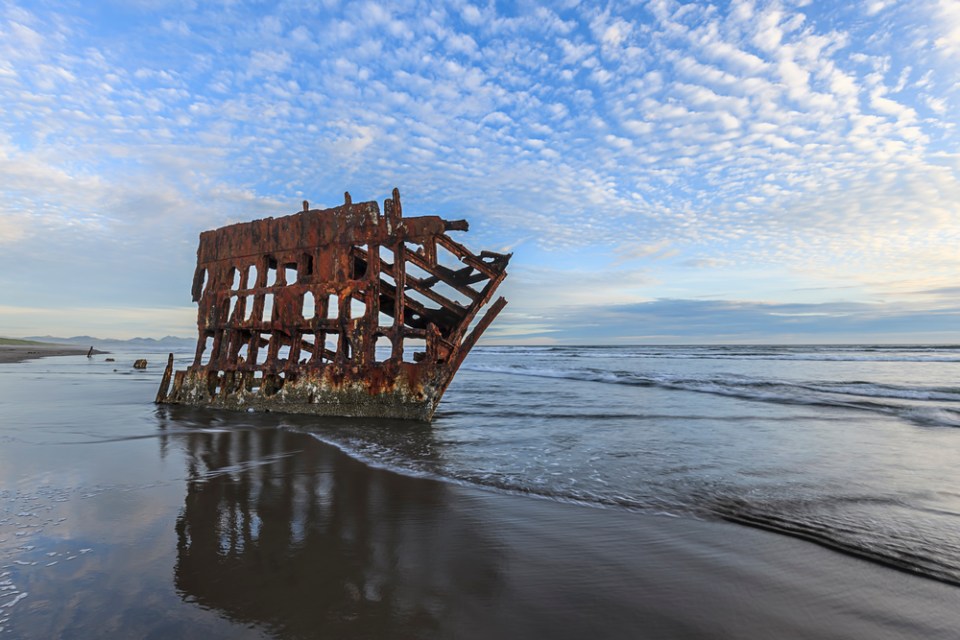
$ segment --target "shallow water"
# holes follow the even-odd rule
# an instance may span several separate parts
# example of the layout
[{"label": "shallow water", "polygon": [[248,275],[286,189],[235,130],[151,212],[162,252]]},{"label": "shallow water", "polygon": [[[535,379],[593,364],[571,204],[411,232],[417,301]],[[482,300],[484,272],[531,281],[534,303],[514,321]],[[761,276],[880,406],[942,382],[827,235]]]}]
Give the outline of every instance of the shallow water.
[{"label": "shallow water", "polygon": [[477,348],[444,399],[431,429],[397,431],[349,422],[321,429],[314,435],[370,462],[405,471],[556,498],[666,514],[729,519],[783,531],[934,578],[960,583],[960,368],[960,348],[952,347],[609,347]]},{"label": "shallow water", "polygon": [[[117,363],[71,356],[0,366],[0,632],[15,637],[309,637],[321,631],[335,637],[485,637],[518,627],[554,637],[579,637],[600,624],[608,637],[853,637],[952,637],[955,587],[936,583],[960,581],[958,464],[960,350],[947,348],[659,348],[481,348],[473,352],[443,402],[433,424],[221,412],[151,405],[166,355],[146,354],[152,365],[142,373],[129,367],[138,354],[116,354]],[[722,519],[772,529],[870,559],[874,569],[813,545],[717,522]]]}]

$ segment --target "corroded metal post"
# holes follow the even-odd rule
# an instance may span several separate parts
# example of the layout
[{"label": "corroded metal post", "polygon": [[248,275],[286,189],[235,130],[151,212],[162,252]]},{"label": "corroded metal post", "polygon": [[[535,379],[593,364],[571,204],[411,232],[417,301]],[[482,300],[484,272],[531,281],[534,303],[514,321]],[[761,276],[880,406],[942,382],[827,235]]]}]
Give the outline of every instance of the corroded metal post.
[{"label": "corroded metal post", "polygon": [[435,216],[404,218],[397,189],[381,211],[376,201],[353,203],[348,192],[343,206],[313,211],[305,200],[302,213],[227,226],[201,233],[192,293],[198,305],[198,341],[194,362],[186,370],[174,372],[171,356],[157,395],[157,402],[239,409],[252,408],[327,415],[392,417],[430,420],[443,394],[468,352],[506,303],[502,297],[491,305],[469,333],[470,326],[490,300],[504,278],[511,255],[484,251],[478,256],[447,236],[446,231],[467,231],[465,220],[448,221]]}]

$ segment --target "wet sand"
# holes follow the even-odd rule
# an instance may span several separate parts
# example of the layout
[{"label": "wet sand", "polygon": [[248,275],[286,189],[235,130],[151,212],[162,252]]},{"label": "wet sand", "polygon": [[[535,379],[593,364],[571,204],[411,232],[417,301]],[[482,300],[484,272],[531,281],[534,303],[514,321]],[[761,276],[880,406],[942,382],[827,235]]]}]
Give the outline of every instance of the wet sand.
[{"label": "wet sand", "polygon": [[[949,638],[958,627],[957,589],[901,574],[809,544],[732,524],[652,516],[493,492],[405,476],[367,466],[302,434],[254,432],[246,434],[187,435],[186,449],[205,462],[205,480],[190,485],[178,531],[180,538],[177,586],[199,602],[234,619],[267,624],[285,637],[306,637],[315,632],[333,637],[584,638]],[[266,470],[242,472],[239,485],[216,469],[238,470],[228,451],[298,453]],[[259,537],[237,536],[235,553],[222,549],[224,522],[235,521],[242,532],[259,516]],[[253,478],[268,478],[269,489]]]},{"label": "wet sand", "polygon": [[318,426],[309,417],[217,412],[149,404],[159,371],[116,373],[74,356],[75,374],[34,362],[0,368],[0,407],[5,417],[0,430],[0,580],[0,623],[13,637],[346,638],[955,638],[960,624],[959,589],[838,554],[809,543],[730,523],[661,517],[508,494],[399,474],[359,462],[310,435]]},{"label": "wet sand", "polygon": [[[0,344],[0,363],[14,363],[32,359],[55,356],[84,354],[88,353],[88,348],[75,347],[66,345],[44,344],[12,345]],[[100,354],[105,352],[94,350],[94,354]]]}]

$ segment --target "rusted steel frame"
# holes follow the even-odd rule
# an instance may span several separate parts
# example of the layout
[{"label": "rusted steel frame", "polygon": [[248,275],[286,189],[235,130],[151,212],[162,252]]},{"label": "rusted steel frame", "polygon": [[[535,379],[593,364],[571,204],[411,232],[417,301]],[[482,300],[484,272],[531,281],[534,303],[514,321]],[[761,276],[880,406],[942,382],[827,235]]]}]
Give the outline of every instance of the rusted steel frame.
[{"label": "rusted steel frame", "polygon": [[457,257],[463,262],[492,278],[496,276],[498,272],[496,268],[498,262],[489,263],[485,262],[462,245],[456,242],[447,236],[441,235],[437,237],[438,243]]},{"label": "rusted steel frame", "polygon": [[[431,290],[430,285],[424,284],[426,280],[417,278],[407,273],[404,277],[409,284],[408,289],[412,289],[421,293],[427,297],[448,309],[450,311],[459,314],[466,308],[455,301],[450,300],[443,296]],[[379,260],[381,272],[387,274],[396,280],[396,265],[380,258]],[[353,247],[354,254],[366,258],[366,251],[358,247]],[[409,253],[407,255],[408,260],[415,254]],[[386,283],[388,287],[390,283]]]},{"label": "rusted steel frame", "polygon": [[461,343],[463,336],[476,315],[480,310],[489,300],[495,291],[506,276],[505,270],[490,280],[481,292],[481,298],[476,301],[469,309],[458,329],[450,338],[454,343]]},{"label": "rusted steel frame", "polygon": [[[460,269],[455,270],[438,263],[436,266],[437,271],[442,274],[451,281],[456,283],[461,286],[469,287],[468,285],[474,284],[481,281],[489,279],[489,276],[476,270],[471,266],[467,265]],[[440,277],[433,276],[429,279],[434,283],[440,281]],[[476,295],[476,291],[470,288]]]},{"label": "rusted steel frame", "polygon": [[169,387],[173,370],[174,357],[172,353],[169,353],[168,362],[161,379],[161,385],[157,393],[155,402],[160,403],[165,399],[166,391]]},{"label": "rusted steel frame", "polygon": [[[467,230],[467,223],[426,216],[404,219],[397,190],[383,203],[383,215],[374,201],[354,204],[346,193],[344,205],[323,211],[311,210],[306,202],[302,213],[238,224],[202,233],[192,291],[198,306],[198,345],[192,367],[173,374],[171,361],[157,400],[237,408],[251,401],[267,407],[275,395],[290,410],[318,413],[337,412],[344,401],[349,411],[428,419],[460,363],[492,316],[485,315],[465,345],[458,340],[497,287],[489,273],[503,273],[509,257],[496,254],[492,263],[479,258],[445,236],[446,230]],[[467,266],[457,271],[437,263],[437,243]],[[467,308],[432,288],[441,282],[473,301]],[[406,339],[422,340],[425,346],[414,354],[415,364],[403,360]],[[390,358],[376,360],[376,340],[385,335],[392,345]],[[420,279],[407,274],[410,264],[429,275]],[[394,263],[380,257],[381,245],[393,251]],[[394,316],[390,326],[380,326],[380,312]],[[480,293],[467,285],[491,279]],[[354,299],[363,303],[363,314],[353,312]],[[326,340],[337,339],[336,350],[327,349]],[[270,299],[272,312],[265,319],[266,300]],[[413,252],[407,242],[419,245]]]},{"label": "rusted steel frame", "polygon": [[[501,271],[499,275],[491,278],[482,291],[474,293],[473,303],[468,308],[461,307],[458,303],[456,311],[460,312],[462,318],[461,323],[462,328],[449,338],[454,342],[460,339],[471,321],[486,302],[505,277],[505,272]],[[485,268],[484,272],[490,272],[489,267],[463,246],[440,234],[436,240],[464,262],[474,262],[482,264]],[[413,252],[409,252],[406,258],[421,268],[427,267],[422,258]],[[414,289],[442,304],[445,299],[438,294],[430,295],[431,290]],[[384,272],[396,278],[396,271],[395,266],[383,260]],[[416,311],[422,317],[426,317],[425,314],[430,312],[419,304],[421,308]],[[423,281],[406,274],[404,269],[405,278],[421,284]],[[509,257],[496,254],[498,258],[509,260]],[[474,265],[467,264],[472,268],[478,268]],[[448,303],[445,307],[450,308]]]},{"label": "rusted steel frame", "polygon": [[[407,259],[418,267],[431,274],[431,276],[448,285],[469,298],[471,302],[476,300],[479,296],[479,292],[469,287],[461,285],[449,275],[456,272],[448,269],[449,273],[444,273],[441,269],[447,269],[436,262],[435,259],[432,263],[421,256],[417,253],[409,253]],[[433,286],[432,283],[428,283],[426,279],[418,279],[421,286],[428,287]]]},{"label": "rusted steel frame", "polygon": [[[415,299],[404,296],[404,302],[405,306],[410,309],[412,313],[423,319],[426,319],[431,317],[437,320],[444,320],[450,318],[442,318],[444,312],[443,308],[434,310],[427,307]],[[387,298],[395,301],[397,296],[396,287],[387,283],[381,281],[380,286],[380,299]],[[463,311],[462,307],[459,312]],[[411,321],[407,320],[408,324]],[[439,319],[438,314],[441,316]]]},{"label": "rusted steel frame", "polygon": [[462,341],[458,350],[456,359],[452,365],[454,372],[458,369],[463,360],[473,347],[479,338],[502,310],[506,306],[507,302],[505,298],[500,297],[489,307],[483,316],[471,332]]},{"label": "rusted steel frame", "polygon": [[[368,283],[363,293],[366,313],[365,317],[367,321],[367,331],[372,332],[363,343],[365,351],[364,362],[371,363],[376,363],[376,346],[378,335],[384,335],[379,328],[380,300],[379,292],[381,276],[381,260],[379,252],[380,244],[371,242],[367,244],[369,249],[366,261],[366,275]],[[388,336],[392,343],[395,338]]]},{"label": "rusted steel frame", "polygon": [[[394,282],[394,326],[397,336],[393,345],[392,358],[397,361],[403,361],[403,328],[406,322],[405,317],[405,310],[407,305],[405,296],[406,280],[405,268],[395,269],[393,274]],[[397,264],[404,265],[406,248],[403,242],[398,242],[394,252],[394,259]],[[422,313],[420,317],[425,317]]]},{"label": "rusted steel frame", "polygon": [[[435,250],[433,262],[426,259],[418,252],[412,252],[408,249],[406,255],[408,261],[413,263],[418,267],[431,274],[431,278],[416,278],[407,273],[407,278],[413,280],[415,285],[423,287],[430,287],[441,281],[467,296],[471,301],[476,299],[479,295],[477,291],[462,284],[461,280],[456,275],[462,271],[474,271],[469,265],[462,270],[455,271],[437,263],[435,257]],[[380,258],[381,263],[389,266],[390,270],[386,272],[393,277],[394,264]],[[366,259],[366,251],[359,247],[353,248],[357,255]],[[480,279],[487,279],[486,275]]]},{"label": "rusted steel frame", "polygon": [[[431,237],[424,240],[422,244],[422,249],[423,255],[427,261],[433,264],[437,263],[436,237]],[[417,251],[412,253],[416,255]]]},{"label": "rusted steel frame", "polygon": [[[465,311],[465,307],[430,289],[428,285],[424,285],[422,280],[405,272],[405,281],[408,283],[407,290],[411,289],[421,294],[455,314],[460,315]],[[382,271],[396,280],[396,265],[385,261],[381,261]],[[408,254],[408,260],[410,255],[414,254]]]},{"label": "rusted steel frame", "polygon": [[416,338],[421,339],[425,339],[429,333],[429,329],[423,329],[406,326],[404,326],[401,331],[403,337]]}]

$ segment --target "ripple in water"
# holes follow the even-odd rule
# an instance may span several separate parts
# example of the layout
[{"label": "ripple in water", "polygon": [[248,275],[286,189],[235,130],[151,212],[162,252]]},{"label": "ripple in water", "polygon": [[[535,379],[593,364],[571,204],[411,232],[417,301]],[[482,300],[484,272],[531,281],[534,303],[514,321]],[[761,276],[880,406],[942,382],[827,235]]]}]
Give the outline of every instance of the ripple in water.
[{"label": "ripple in water", "polygon": [[553,499],[663,514],[725,519],[794,536],[935,579],[960,584],[960,552],[954,531],[960,530],[960,501],[950,488],[960,485],[960,393],[960,349],[953,347],[737,347],[572,347],[478,348],[468,359],[430,427],[368,421],[332,421],[320,429],[290,420],[289,427],[305,430],[372,465],[407,473]]}]

